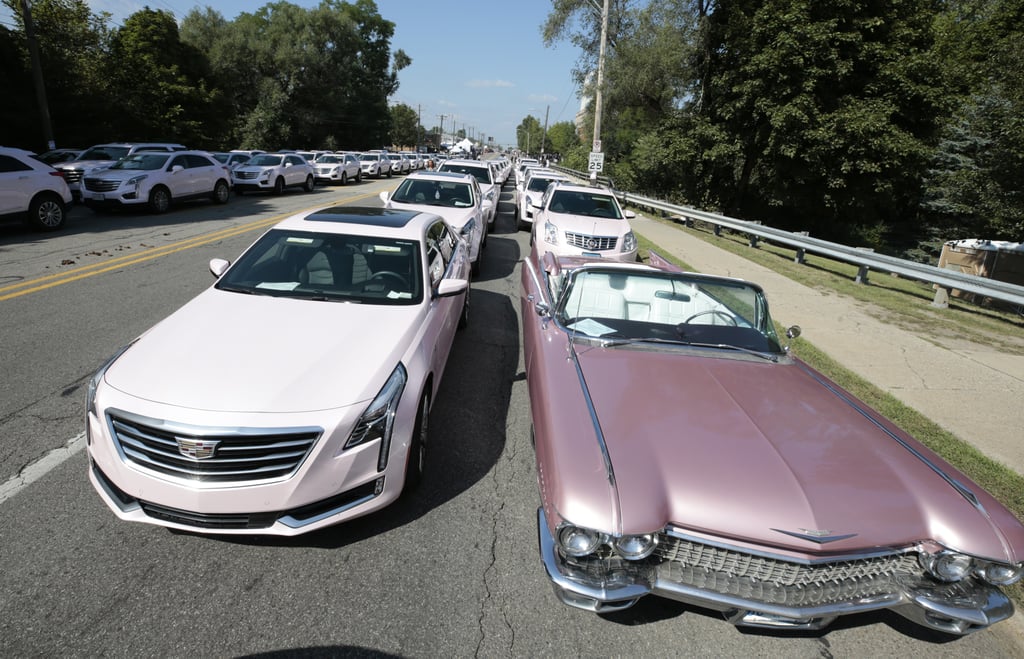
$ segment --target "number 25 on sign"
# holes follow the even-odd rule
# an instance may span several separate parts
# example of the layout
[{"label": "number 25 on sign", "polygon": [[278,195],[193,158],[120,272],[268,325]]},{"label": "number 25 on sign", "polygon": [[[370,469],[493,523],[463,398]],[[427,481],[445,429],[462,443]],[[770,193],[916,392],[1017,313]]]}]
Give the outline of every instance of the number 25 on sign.
[{"label": "number 25 on sign", "polygon": [[592,152],[589,154],[588,171],[593,172],[599,172],[603,171],[604,156],[603,152]]}]

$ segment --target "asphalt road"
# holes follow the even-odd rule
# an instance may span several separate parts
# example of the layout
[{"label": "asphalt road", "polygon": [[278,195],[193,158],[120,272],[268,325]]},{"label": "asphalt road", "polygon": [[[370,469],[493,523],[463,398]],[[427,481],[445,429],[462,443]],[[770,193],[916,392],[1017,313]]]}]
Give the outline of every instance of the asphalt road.
[{"label": "asphalt road", "polygon": [[528,234],[516,232],[508,187],[473,290],[470,326],[458,335],[432,416],[428,472],[417,496],[375,515],[295,539],[200,536],[116,520],[90,488],[82,446],[84,388],[89,377],[113,352],[213,282],[206,265],[212,257],[234,258],[274,219],[313,206],[341,203],[380,205],[375,193],[397,182],[393,180],[269,196],[234,197],[225,207],[198,202],[161,216],[122,214],[100,216],[76,207],[64,233],[33,234],[16,225],[0,225],[0,656],[262,657],[309,656],[511,657],[576,656],[910,657],[1021,656],[1021,647],[1008,624],[958,640],[936,635],[888,614],[849,617],[818,633],[743,632],[708,612],[653,598],[624,613],[601,617],[566,607],[555,600],[537,557],[535,519],[538,501],[518,320],[519,261],[527,249]]}]

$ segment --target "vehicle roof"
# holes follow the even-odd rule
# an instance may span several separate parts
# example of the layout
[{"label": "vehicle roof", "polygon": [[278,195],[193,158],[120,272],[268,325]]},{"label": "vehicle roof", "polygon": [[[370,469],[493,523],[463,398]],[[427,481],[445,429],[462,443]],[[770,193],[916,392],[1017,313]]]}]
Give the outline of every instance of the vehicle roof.
[{"label": "vehicle roof", "polygon": [[596,186],[592,185],[569,182],[553,181],[552,185],[556,186],[558,190],[565,190],[573,192],[592,193],[598,192],[607,194],[612,197],[616,197],[615,192],[611,189],[605,186],[601,185]]},{"label": "vehicle roof", "polygon": [[328,233],[353,233],[363,235],[378,235],[384,237],[418,239],[428,225],[441,218],[438,214],[412,210],[387,209],[380,207],[342,206],[332,206],[294,215],[276,224],[273,228]]},{"label": "vehicle roof", "polygon": [[454,181],[473,182],[477,180],[469,174],[460,172],[417,171],[409,174],[405,179],[419,179],[443,181]]}]

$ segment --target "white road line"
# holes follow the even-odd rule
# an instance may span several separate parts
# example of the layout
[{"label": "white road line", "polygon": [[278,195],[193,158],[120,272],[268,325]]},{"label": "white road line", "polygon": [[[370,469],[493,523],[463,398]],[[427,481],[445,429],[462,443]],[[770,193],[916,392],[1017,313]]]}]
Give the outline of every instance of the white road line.
[{"label": "white road line", "polygon": [[51,451],[35,462],[27,466],[17,475],[0,485],[0,504],[2,504],[32,483],[41,478],[85,447],[85,431],[68,440],[64,446]]}]

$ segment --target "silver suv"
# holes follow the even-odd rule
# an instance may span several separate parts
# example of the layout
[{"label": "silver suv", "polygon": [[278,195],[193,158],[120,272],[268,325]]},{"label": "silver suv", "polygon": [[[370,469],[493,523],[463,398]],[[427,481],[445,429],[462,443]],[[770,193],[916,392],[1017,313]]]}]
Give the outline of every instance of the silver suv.
[{"label": "silver suv", "polygon": [[67,206],[71,201],[71,195],[67,185],[60,173],[49,165],[37,160],[33,153],[21,149],[0,147],[0,216],[23,217],[32,228],[49,231],[61,228],[66,220]]},{"label": "silver suv", "polygon": [[230,169],[213,158],[209,153],[198,151],[163,152],[139,151],[122,159],[107,168],[96,171],[83,179],[83,203],[93,210],[146,205],[154,213],[165,213],[172,203],[185,199],[208,198],[219,204],[228,202],[230,190]]},{"label": "silver suv", "polygon": [[83,177],[110,166],[122,158],[129,156],[138,151],[152,151],[169,152],[187,150],[184,145],[172,143],[109,143],[92,146],[81,154],[76,160],[59,164],[55,167],[63,173],[75,201],[82,201],[81,184]]}]

